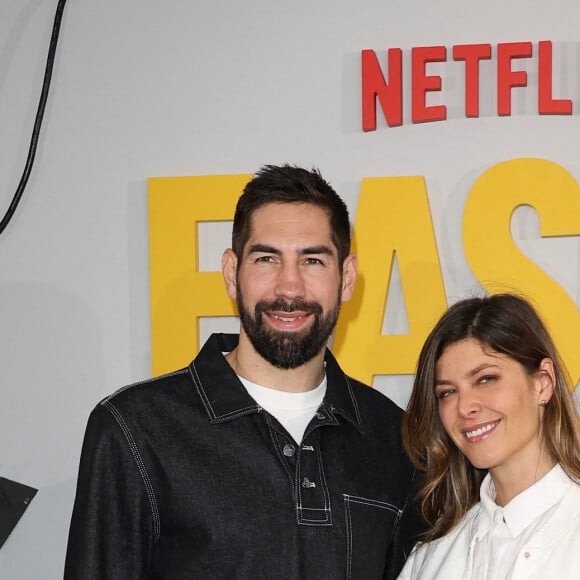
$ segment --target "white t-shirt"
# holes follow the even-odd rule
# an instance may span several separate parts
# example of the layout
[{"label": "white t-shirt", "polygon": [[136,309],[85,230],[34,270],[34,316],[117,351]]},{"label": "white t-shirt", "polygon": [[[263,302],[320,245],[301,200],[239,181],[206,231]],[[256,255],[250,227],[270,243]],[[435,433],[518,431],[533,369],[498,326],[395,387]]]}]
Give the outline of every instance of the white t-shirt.
[{"label": "white t-shirt", "polygon": [[319,386],[314,389],[304,392],[288,392],[262,386],[252,382],[242,377],[238,377],[252,398],[264,409],[278,420],[290,434],[297,443],[301,442],[306,428],[323,401],[327,385],[326,374]]}]

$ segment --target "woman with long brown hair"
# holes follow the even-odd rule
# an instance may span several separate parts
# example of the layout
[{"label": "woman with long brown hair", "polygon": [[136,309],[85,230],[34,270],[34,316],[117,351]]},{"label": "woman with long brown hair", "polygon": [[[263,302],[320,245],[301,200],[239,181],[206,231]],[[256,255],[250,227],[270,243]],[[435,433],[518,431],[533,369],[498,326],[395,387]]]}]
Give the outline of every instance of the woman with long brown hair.
[{"label": "woman with long brown hair", "polygon": [[429,335],[419,357],[417,372],[403,427],[404,444],[413,462],[426,473],[418,501],[421,512],[429,528],[409,558],[399,579],[477,580],[540,579],[552,578],[576,580],[580,577],[580,422],[570,390],[570,382],[550,335],[533,307],[523,298],[510,294],[500,294],[482,298],[471,298],[456,303],[444,314]]}]

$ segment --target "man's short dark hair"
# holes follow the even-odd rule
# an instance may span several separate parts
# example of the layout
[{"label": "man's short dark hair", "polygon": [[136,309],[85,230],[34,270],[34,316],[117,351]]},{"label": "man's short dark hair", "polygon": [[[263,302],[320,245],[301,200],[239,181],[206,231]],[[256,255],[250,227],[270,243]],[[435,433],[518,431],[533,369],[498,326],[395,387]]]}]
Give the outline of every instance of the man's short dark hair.
[{"label": "man's short dark hair", "polygon": [[232,235],[232,248],[237,257],[241,259],[244,248],[250,235],[251,219],[254,212],[261,207],[270,203],[305,203],[314,205],[325,210],[329,218],[332,240],[337,250],[340,265],[350,253],[351,236],[348,210],[344,202],[316,168],[309,170],[296,166],[286,164],[281,166],[265,165],[259,169],[252,180],[247,184],[237,204],[234,219]]}]

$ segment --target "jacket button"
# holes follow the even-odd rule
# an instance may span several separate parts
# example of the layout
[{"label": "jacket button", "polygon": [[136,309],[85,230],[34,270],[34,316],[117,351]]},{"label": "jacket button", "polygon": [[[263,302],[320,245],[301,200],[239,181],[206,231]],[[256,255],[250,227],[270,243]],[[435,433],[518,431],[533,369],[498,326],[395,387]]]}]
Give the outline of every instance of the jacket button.
[{"label": "jacket button", "polygon": [[303,481],[302,482],[302,486],[305,488],[315,488],[316,486],[316,484],[315,483],[310,481],[307,477],[304,477]]},{"label": "jacket button", "polygon": [[283,450],[283,454],[288,457],[292,457],[294,455],[295,451],[295,447],[289,444],[288,444],[284,446]]}]

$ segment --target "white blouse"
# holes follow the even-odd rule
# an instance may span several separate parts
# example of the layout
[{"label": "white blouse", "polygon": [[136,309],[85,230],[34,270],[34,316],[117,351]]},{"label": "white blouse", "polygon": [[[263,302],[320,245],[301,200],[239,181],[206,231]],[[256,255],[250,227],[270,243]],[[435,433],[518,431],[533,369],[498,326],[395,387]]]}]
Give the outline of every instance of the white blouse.
[{"label": "white blouse", "polygon": [[571,480],[557,464],[539,481],[515,497],[503,508],[494,503],[495,489],[490,475],[486,476],[480,490],[480,502],[474,506],[448,535],[426,544],[421,544],[413,551],[398,580],[492,580],[541,579],[580,580],[580,486]]}]

